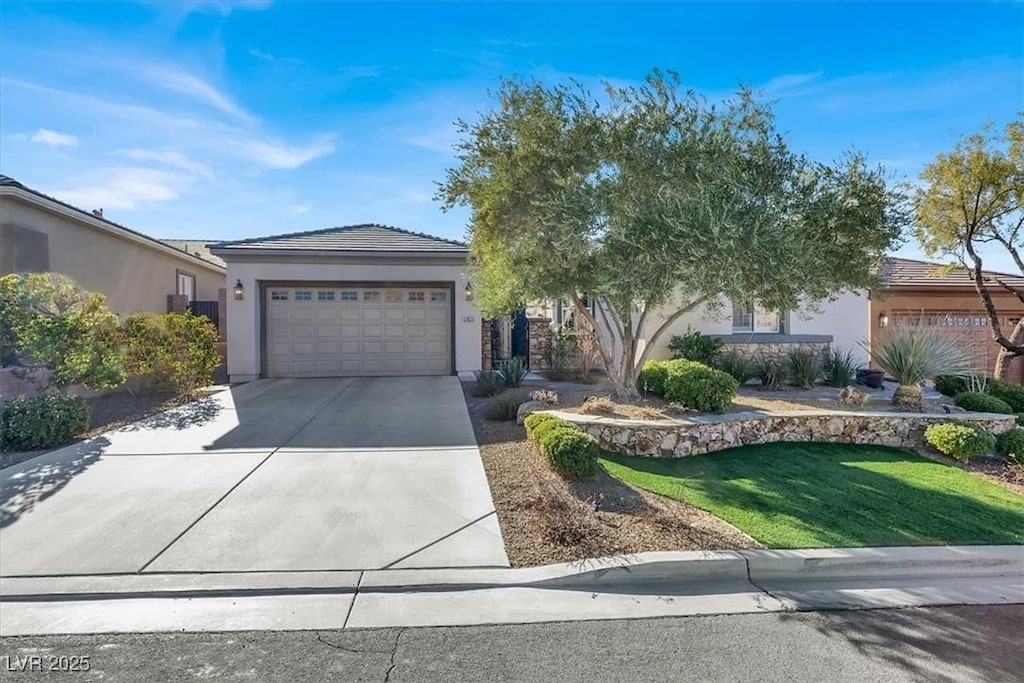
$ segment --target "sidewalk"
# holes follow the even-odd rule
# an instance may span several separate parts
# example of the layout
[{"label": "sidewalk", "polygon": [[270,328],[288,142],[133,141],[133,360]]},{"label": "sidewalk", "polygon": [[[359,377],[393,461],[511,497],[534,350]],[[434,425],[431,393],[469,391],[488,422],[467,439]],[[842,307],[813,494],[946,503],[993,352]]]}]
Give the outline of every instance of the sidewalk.
[{"label": "sidewalk", "polygon": [[653,553],[523,569],[448,569],[208,574],[170,574],[0,579],[0,636],[81,633],[192,631],[289,630],[497,624],[677,616],[920,606],[1008,604],[1024,603],[1024,548],[1017,546],[942,547]]}]

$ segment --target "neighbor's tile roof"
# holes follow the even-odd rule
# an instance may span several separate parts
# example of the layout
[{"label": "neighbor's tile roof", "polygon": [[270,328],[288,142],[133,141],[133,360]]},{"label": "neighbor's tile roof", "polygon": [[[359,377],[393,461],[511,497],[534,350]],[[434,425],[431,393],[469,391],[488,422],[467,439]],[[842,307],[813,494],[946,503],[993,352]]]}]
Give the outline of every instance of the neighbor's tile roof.
[{"label": "neighbor's tile roof", "polygon": [[249,250],[326,251],[379,252],[410,252],[464,254],[467,250],[465,243],[387,226],[372,224],[359,224],[312,231],[211,244],[211,249],[241,252]]},{"label": "neighbor's tile roof", "polygon": [[[960,287],[974,289],[973,275],[967,270],[959,267],[946,272],[943,265],[910,259],[896,257],[887,259],[882,275],[883,285],[888,288],[907,287],[930,287],[941,288]],[[984,271],[985,276],[998,278],[1015,287],[1024,287],[1024,276]]]},{"label": "neighbor's tile roof", "polygon": [[161,239],[161,241],[174,248],[184,251],[222,267],[226,265],[223,259],[210,253],[209,246],[215,240],[191,239]]}]

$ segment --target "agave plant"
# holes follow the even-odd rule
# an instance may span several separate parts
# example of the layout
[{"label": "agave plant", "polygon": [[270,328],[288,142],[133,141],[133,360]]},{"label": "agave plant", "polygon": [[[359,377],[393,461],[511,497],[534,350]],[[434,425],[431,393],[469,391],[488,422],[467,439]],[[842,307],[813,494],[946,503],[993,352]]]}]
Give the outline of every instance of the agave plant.
[{"label": "agave plant", "polygon": [[898,383],[892,402],[897,406],[919,409],[922,404],[921,384],[927,379],[932,379],[938,375],[966,376],[971,373],[970,355],[956,341],[942,337],[925,327],[897,327],[878,344],[871,346],[861,342],[873,362]]}]

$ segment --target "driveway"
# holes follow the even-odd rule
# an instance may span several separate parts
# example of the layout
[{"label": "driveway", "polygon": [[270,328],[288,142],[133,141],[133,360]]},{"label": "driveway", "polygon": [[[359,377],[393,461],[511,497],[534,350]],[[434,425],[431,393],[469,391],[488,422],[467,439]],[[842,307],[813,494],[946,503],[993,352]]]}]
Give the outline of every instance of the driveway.
[{"label": "driveway", "polygon": [[124,428],[0,471],[0,576],[20,576],[182,572],[253,572],[435,567],[508,566],[498,523],[458,379],[452,377],[415,377],[300,380],[263,380],[239,386]]}]

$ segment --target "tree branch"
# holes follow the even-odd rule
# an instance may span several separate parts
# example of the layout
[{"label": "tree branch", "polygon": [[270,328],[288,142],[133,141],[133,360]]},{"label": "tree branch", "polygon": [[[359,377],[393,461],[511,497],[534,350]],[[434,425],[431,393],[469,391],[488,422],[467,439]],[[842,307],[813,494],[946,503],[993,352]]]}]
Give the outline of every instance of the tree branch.
[{"label": "tree branch", "polygon": [[695,308],[709,300],[712,296],[703,296],[694,300],[684,307],[681,308],[668,317],[647,341],[644,351],[635,365],[641,368],[646,361],[654,347],[656,342],[665,331],[681,317]]},{"label": "tree branch", "polygon": [[973,243],[974,228],[970,227],[965,236],[964,245],[965,249],[973,261],[973,278],[976,290],[981,298],[989,318],[994,340],[1003,348],[1015,356],[1020,355],[1024,350],[1024,346],[1012,343],[1002,332],[1001,325],[998,312],[994,304],[983,274],[983,261],[974,248]]}]

